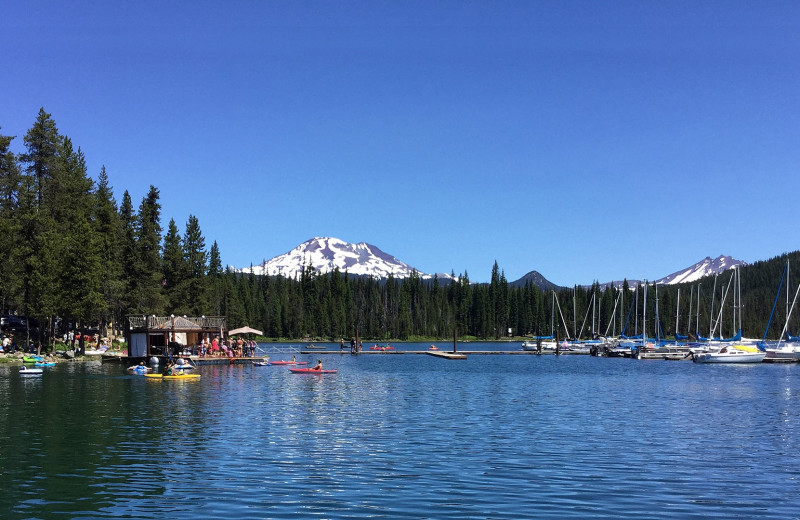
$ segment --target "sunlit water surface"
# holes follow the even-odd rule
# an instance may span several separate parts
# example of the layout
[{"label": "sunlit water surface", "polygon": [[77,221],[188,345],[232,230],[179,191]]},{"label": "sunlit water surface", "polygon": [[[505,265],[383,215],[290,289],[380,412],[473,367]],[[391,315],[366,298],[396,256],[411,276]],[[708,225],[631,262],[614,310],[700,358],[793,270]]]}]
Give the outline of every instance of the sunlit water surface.
[{"label": "sunlit water surface", "polygon": [[[291,374],[286,367],[203,366],[196,381],[155,381],[128,375],[120,364],[64,363],[37,378],[21,378],[14,367],[0,366],[0,518],[74,519],[79,518],[637,518],[795,518],[800,516],[800,365],[729,366],[573,356],[477,355],[456,362],[423,355],[300,356],[339,371],[315,377]],[[465,350],[498,350],[495,344],[469,344]]]}]

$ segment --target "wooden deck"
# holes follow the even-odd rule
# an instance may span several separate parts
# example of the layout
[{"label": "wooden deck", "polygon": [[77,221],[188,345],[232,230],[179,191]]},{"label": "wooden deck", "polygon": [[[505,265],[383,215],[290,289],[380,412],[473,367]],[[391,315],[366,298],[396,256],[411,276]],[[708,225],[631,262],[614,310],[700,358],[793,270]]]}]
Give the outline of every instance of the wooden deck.
[{"label": "wooden deck", "polygon": [[236,364],[250,364],[256,362],[267,362],[270,358],[266,356],[244,357],[205,356],[203,357],[195,356],[189,356],[188,359],[190,359],[193,364],[200,365],[213,365]]}]

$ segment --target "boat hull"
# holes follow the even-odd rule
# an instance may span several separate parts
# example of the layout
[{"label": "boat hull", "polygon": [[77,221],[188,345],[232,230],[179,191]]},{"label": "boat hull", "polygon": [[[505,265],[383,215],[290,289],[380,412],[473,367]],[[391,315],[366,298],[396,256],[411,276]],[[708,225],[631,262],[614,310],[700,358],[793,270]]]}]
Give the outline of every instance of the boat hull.
[{"label": "boat hull", "polygon": [[699,363],[761,363],[767,354],[763,352],[755,353],[733,354],[708,353],[694,354],[694,362]]}]

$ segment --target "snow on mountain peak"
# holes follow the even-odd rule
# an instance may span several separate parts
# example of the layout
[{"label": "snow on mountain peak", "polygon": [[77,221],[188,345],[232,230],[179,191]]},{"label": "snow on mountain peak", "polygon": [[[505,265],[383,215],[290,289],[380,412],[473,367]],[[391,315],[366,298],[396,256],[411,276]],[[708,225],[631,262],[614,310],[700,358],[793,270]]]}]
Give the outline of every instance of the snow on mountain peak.
[{"label": "snow on mountain peak", "polygon": [[[305,266],[311,266],[319,273],[330,273],[337,267],[343,274],[346,270],[349,274],[371,276],[378,278],[387,278],[391,275],[397,278],[405,278],[410,276],[414,268],[372,245],[362,242],[354,244],[332,237],[315,237],[304,242],[287,253],[275,257],[251,268],[254,274],[279,275],[289,278],[297,278]],[[433,276],[417,272],[424,280]],[[250,267],[239,270],[244,273],[251,273]]]},{"label": "snow on mountain peak", "polygon": [[736,260],[729,256],[721,255],[714,259],[707,257],[694,265],[656,281],[656,283],[669,285],[694,282],[706,276],[717,274],[741,265],[746,265],[746,262]]}]

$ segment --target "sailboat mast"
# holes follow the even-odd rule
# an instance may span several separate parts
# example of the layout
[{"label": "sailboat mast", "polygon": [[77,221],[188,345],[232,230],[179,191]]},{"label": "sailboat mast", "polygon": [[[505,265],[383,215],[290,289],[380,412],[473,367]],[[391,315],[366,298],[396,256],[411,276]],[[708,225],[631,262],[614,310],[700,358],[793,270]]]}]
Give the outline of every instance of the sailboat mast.
[{"label": "sailboat mast", "polygon": [[680,298],[680,288],[678,288],[677,290],[677,294],[676,315],[675,336],[676,340],[677,340],[679,321]]},{"label": "sailboat mast", "polygon": [[573,338],[577,340],[578,339],[577,330],[577,316],[576,293],[576,286],[574,286],[573,289],[573,334]]},{"label": "sailboat mast", "polygon": [[659,287],[657,282],[654,284],[655,288],[655,309],[654,332],[654,336],[658,342],[660,340],[660,336],[659,323],[660,321],[658,293],[657,288]]},{"label": "sailboat mast", "polygon": [[742,310],[743,304],[741,290],[741,280],[740,267],[742,266],[737,266],[737,281],[739,296],[738,300],[739,306],[739,310],[738,329],[735,334],[739,332],[737,331],[743,329],[742,318]]},{"label": "sailboat mast", "polygon": [[687,337],[690,332],[691,326],[692,309],[694,291],[689,286],[690,292],[690,301],[689,310],[687,318]]},{"label": "sailboat mast", "polygon": [[717,275],[715,275],[713,288],[712,292],[712,296],[711,311],[709,321],[709,334],[708,336],[710,340],[713,336],[713,329],[714,315],[715,299],[716,295],[715,293],[716,289]]},{"label": "sailboat mast", "polygon": [[697,300],[696,320],[695,333],[697,335],[699,335],[699,322],[700,300],[700,291],[701,285],[702,284],[698,283],[697,290],[697,295],[698,293]]},{"label": "sailboat mast", "polygon": [[648,284],[646,279],[644,283],[643,300],[642,328],[643,331],[642,336],[643,341],[647,339],[646,332],[646,310],[647,294]]}]

